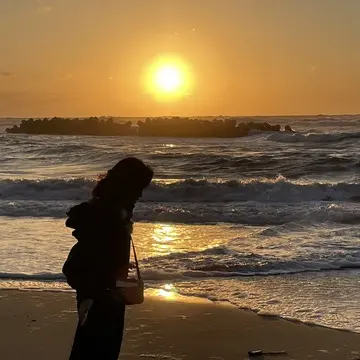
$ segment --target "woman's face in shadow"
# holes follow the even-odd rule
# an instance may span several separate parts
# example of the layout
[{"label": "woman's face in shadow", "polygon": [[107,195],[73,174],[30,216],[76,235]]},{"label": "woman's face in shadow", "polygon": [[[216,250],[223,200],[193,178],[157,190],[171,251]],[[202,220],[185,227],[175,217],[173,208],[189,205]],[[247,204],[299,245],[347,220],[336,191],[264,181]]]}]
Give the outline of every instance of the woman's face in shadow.
[{"label": "woman's face in shadow", "polygon": [[142,197],[143,189],[138,189],[131,186],[125,187],[127,186],[123,186],[118,188],[114,191],[114,200],[119,202],[120,203],[124,203],[127,205],[132,205],[134,204]]}]

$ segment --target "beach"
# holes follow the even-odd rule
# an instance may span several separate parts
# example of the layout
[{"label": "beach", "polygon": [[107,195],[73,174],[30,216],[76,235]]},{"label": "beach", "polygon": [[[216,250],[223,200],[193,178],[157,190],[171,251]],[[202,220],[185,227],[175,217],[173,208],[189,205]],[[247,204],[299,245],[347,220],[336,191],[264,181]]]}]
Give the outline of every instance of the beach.
[{"label": "beach", "polygon": [[[146,302],[127,309],[120,359],[187,360],[360,360],[360,21],[360,0],[334,1],[164,0],[160,1],[0,0],[0,234],[0,360],[69,360],[78,322],[76,297],[95,297],[99,291],[142,283]],[[111,303],[95,301],[87,328],[80,331],[79,350],[83,359],[117,357],[120,343],[109,339],[109,355],[96,355],[89,343],[96,344],[91,332],[106,321],[109,332],[116,331],[119,317],[108,318],[106,309]],[[109,336],[104,330],[99,337]]]},{"label": "beach", "polygon": [[[142,274],[148,292],[166,292],[192,298],[201,298],[207,301],[230,303],[239,309],[249,309],[260,315],[270,314],[284,319],[360,333],[360,294],[359,289],[360,180],[359,176],[360,120],[358,116],[341,116],[315,117],[257,118],[256,122],[291,124],[297,133],[259,133],[239,139],[211,138],[207,139],[191,138],[187,139],[143,137],[61,136],[4,134],[5,127],[19,125],[23,119],[2,119],[0,130],[0,152],[4,155],[0,160],[0,289],[69,292],[69,288],[62,272],[62,266],[76,240],[65,226],[66,214],[72,206],[88,200],[99,176],[123,157],[134,156],[143,160],[155,170],[155,178],[135,207],[133,239],[136,246]],[[228,340],[231,351],[245,335],[234,332],[235,340]],[[71,310],[73,305],[61,305],[68,294],[57,294],[61,306]],[[241,352],[246,354],[250,347],[263,347],[259,341],[250,346],[247,342]],[[60,332],[72,337],[74,325]],[[264,337],[271,345],[274,338],[270,330]],[[281,344],[274,344],[275,350],[283,350]]]},{"label": "beach", "polygon": [[[263,359],[279,358],[296,360],[315,359],[354,360],[360,358],[360,334],[292,322],[269,316],[260,316],[251,311],[241,310],[229,305],[194,298],[180,297],[147,296],[144,305],[129,307],[127,311],[124,341],[120,359],[127,360],[135,359],[190,360],[200,360],[204,359],[219,360],[248,359],[247,352],[253,349],[261,349],[265,351],[286,351],[288,355],[279,357],[268,356]],[[73,293],[37,291],[21,291],[1,290],[0,295],[0,316],[2,327],[2,334],[0,342],[0,359],[5,360],[20,360],[24,359],[55,360],[66,359],[69,353],[76,324],[75,301]]]}]

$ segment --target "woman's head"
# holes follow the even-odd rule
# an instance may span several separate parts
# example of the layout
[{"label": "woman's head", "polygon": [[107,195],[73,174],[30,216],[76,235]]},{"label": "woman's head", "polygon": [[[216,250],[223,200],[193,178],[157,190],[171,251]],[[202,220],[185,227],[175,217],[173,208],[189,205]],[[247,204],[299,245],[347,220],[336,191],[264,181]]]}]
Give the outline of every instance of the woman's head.
[{"label": "woman's head", "polygon": [[135,203],[141,196],[143,191],[151,182],[153,175],[153,170],[138,159],[133,157],[129,157],[118,162],[114,167],[110,169],[104,177],[102,177],[95,187],[92,193],[94,197],[113,202],[118,202]]}]

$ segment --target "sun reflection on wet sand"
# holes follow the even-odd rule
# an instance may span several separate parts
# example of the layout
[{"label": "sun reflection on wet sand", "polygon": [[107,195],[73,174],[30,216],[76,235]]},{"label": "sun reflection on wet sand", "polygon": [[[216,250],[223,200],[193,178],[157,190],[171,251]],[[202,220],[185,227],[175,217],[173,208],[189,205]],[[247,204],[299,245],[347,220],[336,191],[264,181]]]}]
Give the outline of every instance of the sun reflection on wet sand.
[{"label": "sun reflection on wet sand", "polygon": [[171,283],[167,283],[169,284],[162,285],[161,288],[153,289],[147,289],[146,293],[151,296],[158,296],[164,299],[165,300],[177,300],[182,295],[179,295],[176,287]]},{"label": "sun reflection on wet sand", "polygon": [[159,289],[157,292],[157,295],[165,298],[168,300],[174,299],[176,295],[175,293],[167,291],[163,289]]}]

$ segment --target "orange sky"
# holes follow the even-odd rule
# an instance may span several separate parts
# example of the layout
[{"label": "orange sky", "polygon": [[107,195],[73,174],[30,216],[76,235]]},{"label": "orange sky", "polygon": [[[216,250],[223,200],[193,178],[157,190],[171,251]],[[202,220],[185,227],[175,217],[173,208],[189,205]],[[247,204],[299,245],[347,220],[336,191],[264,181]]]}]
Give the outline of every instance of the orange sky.
[{"label": "orange sky", "polygon": [[[14,1],[0,0],[0,116],[77,116],[100,115],[134,116],[181,115],[250,115],[344,113],[360,113],[360,1],[356,0],[151,0],[18,0]],[[191,69],[193,84],[187,96],[164,102],[148,94],[144,86],[144,66],[157,56],[169,53],[184,59]]]}]

